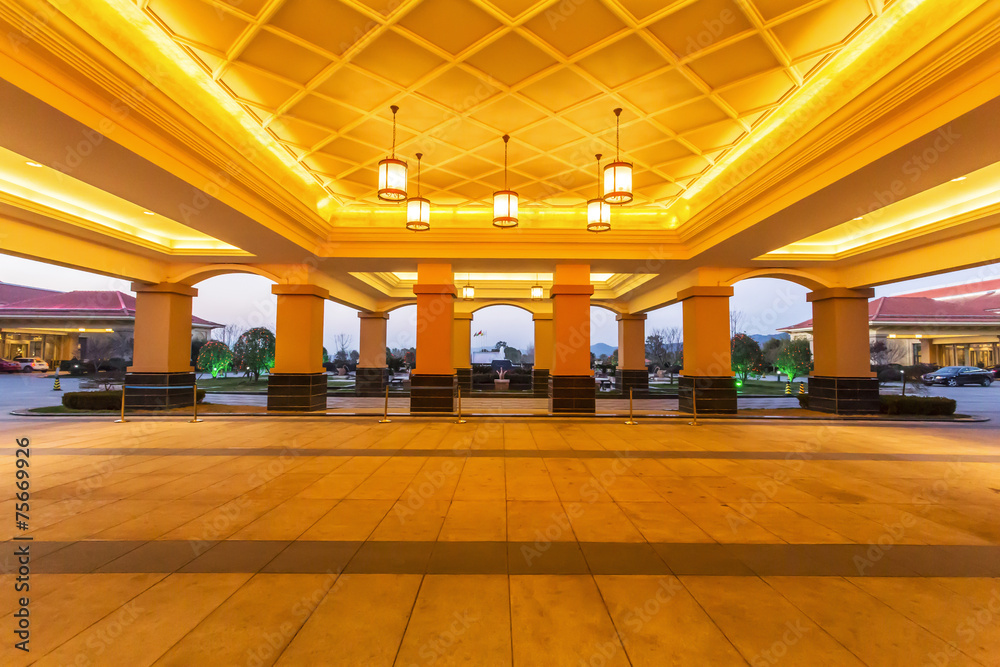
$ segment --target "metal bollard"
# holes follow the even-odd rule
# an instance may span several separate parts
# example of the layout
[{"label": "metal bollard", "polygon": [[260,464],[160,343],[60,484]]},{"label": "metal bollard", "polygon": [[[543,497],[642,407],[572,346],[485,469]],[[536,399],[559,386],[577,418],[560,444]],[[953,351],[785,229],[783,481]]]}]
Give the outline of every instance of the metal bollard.
[{"label": "metal bollard", "polygon": [[464,424],[468,422],[462,418],[461,390],[460,386],[457,391],[458,391],[458,419],[453,423],[460,424]]},{"label": "metal bollard", "polygon": [[198,418],[198,410],[197,406],[198,404],[197,385],[198,384],[194,383],[193,388],[194,395],[193,412],[193,417],[189,423],[199,423],[204,421]]},{"label": "metal bollard", "polygon": [[696,386],[695,385],[697,381],[695,380],[692,385],[692,398],[693,420],[689,425],[696,426],[701,426],[698,422],[697,413],[696,390]]},{"label": "metal bollard", "polygon": [[389,389],[388,384],[385,389],[385,396],[384,411],[383,418],[377,423],[391,423],[391,421],[388,417],[388,399]]},{"label": "metal bollard", "polygon": [[127,420],[125,418],[125,386],[123,383],[122,391],[121,410],[121,414],[120,419],[115,421],[114,423],[127,423]]},{"label": "metal bollard", "polygon": [[629,419],[624,423],[627,425],[636,425],[639,423],[633,419],[633,388],[630,388],[629,399]]}]

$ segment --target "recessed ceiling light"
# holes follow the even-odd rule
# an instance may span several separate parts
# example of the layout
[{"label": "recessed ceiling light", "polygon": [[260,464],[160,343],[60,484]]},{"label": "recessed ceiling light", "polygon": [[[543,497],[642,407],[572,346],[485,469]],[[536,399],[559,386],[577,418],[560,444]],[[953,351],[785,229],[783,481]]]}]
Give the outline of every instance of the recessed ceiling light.
[{"label": "recessed ceiling light", "polygon": [[39,163],[32,161],[26,161],[25,165],[32,167],[39,168],[43,167],[43,165]]},{"label": "recessed ceiling light", "polygon": [[854,221],[862,220],[864,218],[861,216],[851,219]]},{"label": "recessed ceiling light", "polygon": [[967,177],[965,176],[961,176],[950,180],[952,181],[950,182],[955,182],[962,181],[966,180]]},{"label": "recessed ceiling light", "polygon": [[142,212],[146,215],[152,216],[156,214],[155,213],[151,211],[146,210],[146,211]]}]

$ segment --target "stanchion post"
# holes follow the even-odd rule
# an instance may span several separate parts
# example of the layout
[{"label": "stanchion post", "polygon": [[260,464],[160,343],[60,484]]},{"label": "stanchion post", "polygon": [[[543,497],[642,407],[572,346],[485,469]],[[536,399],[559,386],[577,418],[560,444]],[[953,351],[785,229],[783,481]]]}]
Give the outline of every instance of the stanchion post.
[{"label": "stanchion post", "polygon": [[459,386],[458,390],[458,419],[454,422],[457,424],[463,424],[467,423],[465,419],[462,418],[461,388]]},{"label": "stanchion post", "polygon": [[388,417],[388,401],[389,389],[388,384],[385,389],[385,397],[383,418],[377,423],[391,423],[391,421]]},{"label": "stanchion post", "polygon": [[627,425],[634,425],[639,424],[633,418],[633,388],[630,388],[629,393],[629,419],[624,423]]},{"label": "stanchion post", "polygon": [[125,385],[123,382],[122,391],[121,408],[121,412],[120,419],[115,421],[115,423],[127,423],[127,420],[125,418]]},{"label": "stanchion post", "polygon": [[196,381],[193,385],[193,395],[194,399],[193,408],[193,417],[189,423],[199,423],[204,421],[198,418],[198,407],[197,409],[198,401],[197,386]]}]

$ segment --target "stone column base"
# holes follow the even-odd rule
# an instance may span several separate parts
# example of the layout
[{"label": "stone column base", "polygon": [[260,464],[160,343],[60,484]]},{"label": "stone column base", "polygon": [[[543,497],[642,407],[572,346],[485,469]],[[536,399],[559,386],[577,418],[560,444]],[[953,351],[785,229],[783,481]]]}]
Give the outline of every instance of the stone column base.
[{"label": "stone column base", "polygon": [[327,385],[327,376],[323,373],[272,373],[268,379],[267,410],[301,411],[317,411],[326,409]]},{"label": "stone column base", "polygon": [[454,375],[410,374],[410,413],[452,413],[454,409],[455,384],[456,380]]},{"label": "stone column base", "polygon": [[808,384],[809,408],[817,411],[841,415],[864,414],[876,414],[880,412],[879,386],[876,378],[854,378],[810,376]]},{"label": "stone column base", "polygon": [[456,368],[456,377],[457,385],[462,391],[465,396],[467,396],[471,393],[473,384],[472,375],[472,368]]},{"label": "stone column base", "polygon": [[384,396],[387,380],[388,369],[384,367],[357,367],[355,373],[355,391],[357,396]]},{"label": "stone column base", "polygon": [[533,397],[548,397],[549,393],[549,369],[532,368],[532,389]]},{"label": "stone column base", "polygon": [[567,413],[592,414],[596,413],[596,387],[594,377],[589,375],[581,376],[560,376],[550,375],[548,385],[549,412],[555,414]]},{"label": "stone column base", "polygon": [[128,372],[125,377],[125,406],[130,409],[166,409],[192,406],[194,402],[194,394],[195,372],[138,373]]},{"label": "stone column base", "polygon": [[678,387],[679,411],[693,414],[695,402],[698,414],[737,414],[737,392],[735,384],[735,378],[730,376],[683,376],[679,377]]},{"label": "stone column base", "polygon": [[615,387],[620,390],[623,398],[628,398],[630,389],[632,390],[634,398],[642,398],[644,399],[649,397],[649,376],[646,369],[621,369],[616,371],[615,378]]}]

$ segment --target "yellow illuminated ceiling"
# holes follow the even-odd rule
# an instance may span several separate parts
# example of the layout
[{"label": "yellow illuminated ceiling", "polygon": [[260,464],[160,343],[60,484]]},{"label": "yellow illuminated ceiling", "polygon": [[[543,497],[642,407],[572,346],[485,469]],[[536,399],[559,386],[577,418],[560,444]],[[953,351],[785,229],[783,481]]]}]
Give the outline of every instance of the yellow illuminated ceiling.
[{"label": "yellow illuminated ceiling", "polygon": [[[391,139],[389,104],[400,105],[397,153],[411,162],[411,190],[415,189],[414,152],[424,153],[423,192],[435,205],[482,206],[503,183],[501,134],[511,133],[509,184],[528,206],[579,206],[596,192],[595,154],[614,155],[614,106],[623,106],[622,143],[624,157],[635,162],[636,207],[667,207],[688,189],[693,189],[799,90],[814,83],[824,65],[900,3],[862,0],[741,0],[653,3],[640,0],[607,0],[583,3],[434,0],[363,2],[356,0],[133,0],[144,16],[185,52],[211,80],[342,205],[375,205],[376,162],[387,153]],[[655,223],[672,228],[676,220]]]},{"label": "yellow illuminated ceiling", "polygon": [[[920,235],[948,228],[1000,212],[1000,164],[994,164],[984,168],[868,212],[860,211],[856,218],[765,254],[757,259],[796,259],[837,260]],[[892,198],[891,192],[881,193],[882,198]]]},{"label": "yellow illuminated ceiling", "polygon": [[[537,284],[548,290],[552,285],[553,273],[468,273],[458,272],[453,275],[456,287],[472,284],[477,289],[477,297],[485,298],[528,299],[530,287]],[[416,272],[351,272],[351,276],[376,289],[384,295],[399,298],[412,298],[417,276]],[[605,273],[590,273],[590,280],[595,289],[594,299],[600,300],[617,298],[655,277],[652,273],[621,274]]]},{"label": "yellow illuminated ceiling", "polygon": [[170,255],[205,255],[249,256],[249,253],[164,216],[157,214],[70,176],[56,169],[41,165],[4,148],[0,148],[0,202],[43,215],[56,220],[116,238]]}]

